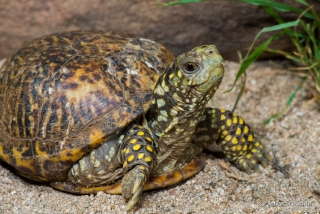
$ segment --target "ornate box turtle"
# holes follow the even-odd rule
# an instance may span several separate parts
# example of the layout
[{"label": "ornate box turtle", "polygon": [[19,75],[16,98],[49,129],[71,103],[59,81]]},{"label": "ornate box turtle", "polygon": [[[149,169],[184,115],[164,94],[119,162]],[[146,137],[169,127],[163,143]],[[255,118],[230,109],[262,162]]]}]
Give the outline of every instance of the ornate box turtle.
[{"label": "ornate box turtle", "polygon": [[126,209],[131,209],[138,201],[143,191],[172,185],[197,173],[204,167],[205,159],[201,152],[212,144],[219,145],[228,159],[248,173],[259,170],[259,164],[268,165],[270,157],[264,147],[254,136],[242,118],[224,109],[206,108],[207,102],[214,94],[222,80],[224,72],[223,60],[216,47],[212,45],[199,46],[175,58],[165,47],[152,41],[127,34],[97,31],[75,31],[46,36],[36,39],[20,50],[7,60],[0,71],[0,158],[15,168],[21,175],[33,180],[50,182],[51,186],[62,191],[80,194],[88,194],[104,191],[114,194],[122,194],[128,202]]}]

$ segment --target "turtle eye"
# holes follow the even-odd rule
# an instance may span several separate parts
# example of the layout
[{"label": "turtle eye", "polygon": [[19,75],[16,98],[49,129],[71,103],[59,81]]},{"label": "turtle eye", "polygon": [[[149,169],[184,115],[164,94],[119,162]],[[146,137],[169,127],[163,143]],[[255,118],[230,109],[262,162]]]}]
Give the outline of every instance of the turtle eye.
[{"label": "turtle eye", "polygon": [[197,64],[193,62],[188,62],[184,64],[184,68],[186,72],[191,73],[193,73],[198,70],[199,67],[198,64]]}]

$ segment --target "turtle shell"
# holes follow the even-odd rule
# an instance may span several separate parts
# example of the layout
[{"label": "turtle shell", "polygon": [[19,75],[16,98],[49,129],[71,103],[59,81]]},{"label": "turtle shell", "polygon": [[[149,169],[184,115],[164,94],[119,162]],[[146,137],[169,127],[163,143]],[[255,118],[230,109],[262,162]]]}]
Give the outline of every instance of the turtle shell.
[{"label": "turtle shell", "polygon": [[124,33],[117,33],[97,31],[76,31],[72,32],[49,35],[35,40],[20,50],[7,60],[0,71],[0,158],[14,167],[24,176],[37,180],[64,180],[69,169],[73,164],[90,151],[101,144],[104,139],[124,127],[133,120],[148,110],[153,96],[153,90],[160,74],[165,71],[174,58],[170,52],[162,46],[152,41]]}]

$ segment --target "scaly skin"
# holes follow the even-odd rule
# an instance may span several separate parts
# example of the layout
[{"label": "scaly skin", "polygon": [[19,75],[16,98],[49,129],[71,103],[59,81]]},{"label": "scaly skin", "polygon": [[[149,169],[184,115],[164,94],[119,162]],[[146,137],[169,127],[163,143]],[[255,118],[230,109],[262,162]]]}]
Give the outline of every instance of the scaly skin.
[{"label": "scaly skin", "polygon": [[250,174],[252,171],[259,172],[259,163],[266,167],[271,159],[271,156],[267,154],[265,147],[254,136],[254,135],[250,129],[249,125],[246,124],[242,118],[228,110],[213,108],[206,108],[204,113],[201,118],[196,130],[194,139],[205,148],[210,146],[215,141],[219,145],[226,156],[230,161],[235,163],[239,168]]}]

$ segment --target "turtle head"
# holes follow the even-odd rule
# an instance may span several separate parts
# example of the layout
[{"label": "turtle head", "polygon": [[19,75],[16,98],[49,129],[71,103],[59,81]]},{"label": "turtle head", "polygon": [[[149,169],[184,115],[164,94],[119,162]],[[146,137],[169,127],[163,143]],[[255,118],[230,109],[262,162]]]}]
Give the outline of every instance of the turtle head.
[{"label": "turtle head", "polygon": [[205,45],[197,47],[186,53],[180,55],[171,65],[167,72],[163,75],[162,84],[162,88],[172,97],[177,101],[181,101],[187,104],[197,104],[200,102],[206,103],[214,94],[221,82],[224,74],[223,59],[215,45]]}]

